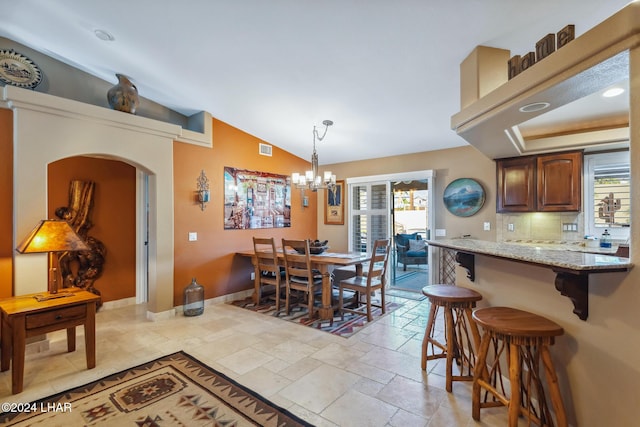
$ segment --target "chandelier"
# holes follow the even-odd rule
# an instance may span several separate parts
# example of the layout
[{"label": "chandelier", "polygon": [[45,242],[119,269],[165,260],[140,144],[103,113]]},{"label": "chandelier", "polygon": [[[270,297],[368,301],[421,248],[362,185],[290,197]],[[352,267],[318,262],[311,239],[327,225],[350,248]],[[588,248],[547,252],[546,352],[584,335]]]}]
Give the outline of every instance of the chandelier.
[{"label": "chandelier", "polygon": [[313,150],[311,164],[312,169],[307,171],[303,174],[295,172],[292,175],[292,182],[295,184],[296,188],[303,190],[308,189],[315,192],[319,189],[335,189],[336,183],[336,176],[331,173],[331,171],[325,171],[322,176],[318,172],[318,156],[316,150],[316,139],[321,142],[326,135],[329,126],[333,125],[333,121],[329,120],[325,120],[322,122],[325,127],[323,134],[320,136],[315,125],[313,129]]}]

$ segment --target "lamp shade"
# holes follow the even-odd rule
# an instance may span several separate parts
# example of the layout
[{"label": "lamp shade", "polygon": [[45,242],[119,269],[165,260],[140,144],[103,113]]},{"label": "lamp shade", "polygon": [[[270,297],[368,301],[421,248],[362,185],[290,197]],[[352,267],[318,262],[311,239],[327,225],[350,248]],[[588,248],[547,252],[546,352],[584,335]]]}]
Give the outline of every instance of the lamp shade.
[{"label": "lamp shade", "polygon": [[53,252],[74,251],[89,250],[88,246],[70,226],[65,220],[42,220],[16,248],[19,253],[38,253]]}]

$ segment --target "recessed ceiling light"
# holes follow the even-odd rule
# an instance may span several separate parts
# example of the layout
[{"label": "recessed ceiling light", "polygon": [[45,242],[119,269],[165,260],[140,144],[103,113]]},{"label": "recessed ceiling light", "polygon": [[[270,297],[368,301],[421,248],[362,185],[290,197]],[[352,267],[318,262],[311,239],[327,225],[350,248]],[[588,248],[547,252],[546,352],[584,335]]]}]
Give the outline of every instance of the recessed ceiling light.
[{"label": "recessed ceiling light", "polygon": [[602,96],[607,98],[621,95],[625,90],[622,88],[618,87],[614,87],[609,89],[604,92],[603,92]]},{"label": "recessed ceiling light", "polygon": [[113,35],[106,31],[101,29],[96,29],[95,31],[94,29],[94,34],[100,39],[104,41],[114,41],[115,39]]},{"label": "recessed ceiling light", "polygon": [[525,105],[519,108],[519,111],[524,113],[535,112],[543,110],[549,107],[551,103],[545,102],[535,102],[537,103],[533,103]]}]

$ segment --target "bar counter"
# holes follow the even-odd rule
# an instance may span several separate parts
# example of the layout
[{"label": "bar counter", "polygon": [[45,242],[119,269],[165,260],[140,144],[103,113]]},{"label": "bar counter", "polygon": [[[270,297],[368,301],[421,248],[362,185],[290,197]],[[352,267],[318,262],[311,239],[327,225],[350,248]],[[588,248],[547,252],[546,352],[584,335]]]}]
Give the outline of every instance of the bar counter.
[{"label": "bar counter", "polygon": [[579,272],[592,272],[625,271],[633,267],[629,259],[611,255],[583,252],[572,245],[548,244],[537,244],[501,243],[463,238],[454,239],[430,240],[426,242],[431,246],[438,246],[472,254],[479,254],[544,266],[556,269]]},{"label": "bar counter", "polygon": [[570,298],[574,306],[573,312],[582,320],[586,320],[588,316],[588,297],[589,275],[597,273],[622,272],[630,270],[633,266],[628,258],[578,251],[575,247],[569,248],[563,245],[500,243],[466,238],[454,239],[428,240],[427,244],[431,247],[439,247],[448,249],[456,252],[456,261],[467,270],[467,278],[475,282],[475,254],[549,268],[556,274],[555,287],[562,295]]}]

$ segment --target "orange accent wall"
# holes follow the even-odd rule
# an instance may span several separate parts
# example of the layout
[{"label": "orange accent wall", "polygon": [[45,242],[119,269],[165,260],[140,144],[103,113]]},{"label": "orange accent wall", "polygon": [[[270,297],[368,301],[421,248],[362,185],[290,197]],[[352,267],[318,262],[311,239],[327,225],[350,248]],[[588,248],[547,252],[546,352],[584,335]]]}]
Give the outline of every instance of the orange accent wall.
[{"label": "orange accent wall", "polygon": [[13,218],[13,115],[11,110],[5,109],[0,109],[0,221],[0,298],[11,297],[13,292]]},{"label": "orange accent wall", "polygon": [[55,208],[69,206],[69,185],[72,180],[92,181],[96,183],[92,216],[93,227],[89,229],[88,234],[101,241],[107,247],[103,275],[95,281],[95,286],[101,293],[103,302],[132,297],[136,296],[136,168],[121,161],[86,157],[74,157],[60,160],[49,165],[48,170],[48,204],[49,218],[55,218]]},{"label": "orange accent wall", "polygon": [[[273,146],[273,157],[259,155],[259,143],[264,141],[213,118],[213,149],[182,143],[174,142],[174,305],[183,305],[183,291],[194,276],[205,289],[205,299],[211,298],[252,288],[254,283],[249,279],[252,268],[249,259],[234,255],[237,251],[252,250],[252,236],[273,237],[278,241],[282,238],[316,238],[317,228],[317,198],[315,193],[308,192],[309,206],[303,209],[300,191],[292,190],[292,227],[248,230],[224,230],[223,170],[225,166],[285,175],[290,175],[292,171],[309,169],[309,162]],[[196,200],[196,181],[202,169],[210,180],[211,201],[203,212]],[[188,241],[188,232],[197,232],[198,240],[193,242]]]}]

